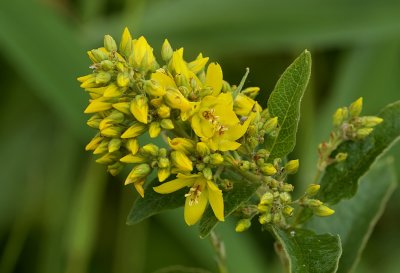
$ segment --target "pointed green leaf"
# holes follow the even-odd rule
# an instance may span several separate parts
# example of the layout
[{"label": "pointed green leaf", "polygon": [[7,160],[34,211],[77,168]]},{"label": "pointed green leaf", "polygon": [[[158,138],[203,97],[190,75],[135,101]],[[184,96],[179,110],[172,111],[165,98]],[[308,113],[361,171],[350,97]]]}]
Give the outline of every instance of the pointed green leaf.
[{"label": "pointed green leaf", "polygon": [[299,229],[290,231],[284,230],[274,227],[272,231],[278,242],[276,249],[289,273],[334,273],[337,269],[342,250],[339,236],[335,236],[330,234],[323,234],[319,235],[309,230]]},{"label": "pointed green leaf", "polygon": [[154,179],[144,187],[145,193],[143,198],[139,197],[136,199],[127,219],[127,224],[130,225],[136,224],[151,216],[159,213],[169,209],[174,209],[183,206],[185,202],[185,198],[184,196],[188,189],[185,188],[169,194],[160,194],[154,191],[153,187],[160,185],[158,178]]},{"label": "pointed green leaf", "polygon": [[360,187],[356,195],[351,200],[344,200],[335,206],[331,207],[336,211],[333,215],[324,219],[314,217],[307,223],[306,227],[322,233],[328,233],[339,234],[342,242],[343,250],[343,254],[340,260],[338,272],[345,273],[352,272],[359,260],[363,250],[372,232],[375,225],[382,214],[385,206],[396,186],[396,176],[392,158],[389,158],[382,162],[377,162],[360,181]]},{"label": "pointed green leaf", "polygon": [[[233,183],[233,188],[228,191],[223,193],[224,203],[224,214],[226,218],[244,203],[250,199],[260,185],[260,181],[246,179],[246,178],[236,173],[226,170],[223,177],[230,179]],[[209,235],[213,228],[217,225],[219,221],[215,216],[211,208],[208,207],[203,216],[200,222],[200,236],[203,238]]]},{"label": "pointed green leaf", "polygon": [[321,188],[318,197],[322,201],[334,204],[345,198],[350,198],[355,195],[358,185],[358,181],[368,170],[377,157],[383,154],[400,136],[400,100],[385,107],[378,115],[385,120],[376,127],[372,133],[364,140],[352,142],[346,142],[340,145],[333,155],[341,152],[349,154],[347,159],[342,162],[328,166],[320,182]]},{"label": "pointed green leaf", "polygon": [[270,159],[280,158],[284,157],[293,150],[296,142],[296,134],[300,117],[300,103],[308,83],[311,72],[311,55],[306,49],[285,71],[278,81],[268,101],[268,107],[270,114],[274,117],[278,117],[279,130],[276,137],[272,138],[267,138],[266,146],[270,151]]}]

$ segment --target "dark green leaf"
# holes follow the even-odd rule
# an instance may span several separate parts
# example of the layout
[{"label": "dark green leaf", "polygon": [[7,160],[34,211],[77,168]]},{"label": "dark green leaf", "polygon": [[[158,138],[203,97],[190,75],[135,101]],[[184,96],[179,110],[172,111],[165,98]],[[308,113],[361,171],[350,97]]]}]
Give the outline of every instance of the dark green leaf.
[{"label": "dark green leaf", "polygon": [[144,198],[138,197],[135,202],[128,216],[127,220],[127,224],[130,225],[136,224],[149,217],[169,209],[174,209],[183,206],[185,202],[185,198],[184,196],[187,191],[186,188],[180,190],[169,194],[160,194],[154,191],[153,187],[160,184],[157,178],[148,183],[145,187],[145,193]]},{"label": "dark green leaf", "polygon": [[266,143],[267,147],[270,151],[270,159],[281,158],[285,156],[293,150],[296,142],[296,136],[300,114],[300,103],[308,83],[311,72],[311,54],[306,50],[288,67],[278,81],[268,101],[268,108],[271,115],[278,118],[279,131],[276,137],[272,138],[268,138]]},{"label": "dark green leaf", "polygon": [[336,272],[340,256],[341,256],[342,250],[339,236],[335,236],[330,234],[324,234],[318,235],[311,231],[310,230],[300,229],[290,231],[274,228],[272,230],[278,242],[276,249],[282,260],[290,273],[331,273]]},{"label": "dark green leaf", "polygon": [[306,227],[318,231],[316,232],[339,234],[342,242],[343,250],[343,254],[340,260],[338,272],[346,273],[352,271],[356,265],[376,223],[380,217],[388,200],[396,186],[396,177],[392,159],[390,158],[382,162],[375,164],[360,181],[360,187],[355,197],[349,200],[344,200],[335,206],[331,207],[336,211],[333,215],[324,219],[313,218],[307,223]]},{"label": "dark green leaf", "polygon": [[[223,192],[224,204],[224,212],[225,218],[227,217],[243,204],[244,202],[248,201],[260,185],[260,181],[251,181],[238,174],[234,173],[231,171],[226,171],[224,175],[233,182],[233,189],[227,192]],[[208,207],[203,216],[200,222],[200,236],[203,238],[209,235],[213,228],[218,224],[218,220],[215,216],[211,208]]]},{"label": "dark green leaf", "polygon": [[384,119],[383,123],[377,126],[369,136],[363,140],[352,142],[345,142],[339,146],[335,153],[343,152],[348,154],[347,159],[342,162],[328,166],[320,182],[321,188],[318,196],[322,201],[334,204],[345,198],[350,198],[355,195],[358,185],[358,181],[368,170],[377,157],[384,153],[392,143],[393,143],[400,137],[400,100],[385,107],[378,115],[380,117]]}]

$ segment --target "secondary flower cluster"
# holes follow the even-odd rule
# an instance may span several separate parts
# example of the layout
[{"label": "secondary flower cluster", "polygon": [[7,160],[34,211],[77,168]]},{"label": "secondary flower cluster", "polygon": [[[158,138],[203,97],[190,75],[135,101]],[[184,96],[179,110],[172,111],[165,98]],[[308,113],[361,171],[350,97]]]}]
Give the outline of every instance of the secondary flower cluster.
[{"label": "secondary flower cluster", "polygon": [[[119,47],[111,36],[105,35],[103,47],[89,51],[92,73],[79,78],[82,88],[88,92],[91,101],[84,112],[92,115],[86,124],[99,131],[86,147],[99,157],[96,162],[107,165],[108,171],[113,175],[119,174],[128,163],[131,168],[124,184],[133,184],[140,195],[144,196],[146,179],[152,171],[156,172],[160,185],[149,189],[162,194],[168,194],[187,187],[189,191],[181,198],[186,198],[184,217],[187,225],[193,225],[200,219],[209,203],[217,219],[224,221],[224,203],[222,190],[228,191],[235,186],[235,181],[224,178],[224,172],[229,169],[247,177],[253,177],[264,183],[257,192],[259,204],[257,210],[260,223],[285,224],[285,217],[290,217],[293,212],[290,193],[293,189],[292,185],[285,182],[287,174],[294,173],[298,166],[298,161],[290,161],[282,167],[281,159],[270,160],[268,151],[263,147],[264,139],[275,135],[278,129],[278,119],[273,117],[254,100],[260,89],[256,87],[248,87],[242,91],[242,85],[234,86],[223,80],[223,73],[219,64],[211,63],[207,65],[209,58],[199,54],[195,60],[185,61],[182,48],[174,51],[167,40],[163,43],[161,53],[163,64],[157,62],[152,49],[143,36],[133,40],[129,31],[125,28]],[[160,138],[165,140],[165,145],[150,143],[143,145],[139,143],[150,139]]]}]

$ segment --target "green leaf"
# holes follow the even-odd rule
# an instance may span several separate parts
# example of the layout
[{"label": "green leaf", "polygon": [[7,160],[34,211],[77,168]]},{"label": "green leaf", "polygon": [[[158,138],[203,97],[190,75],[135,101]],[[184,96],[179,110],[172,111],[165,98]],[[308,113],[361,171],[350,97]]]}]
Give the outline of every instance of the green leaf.
[{"label": "green leaf", "polygon": [[342,273],[352,272],[359,260],[363,250],[372,232],[374,227],[384,210],[386,203],[396,187],[396,176],[392,158],[389,158],[384,161],[380,161],[375,164],[360,181],[360,188],[354,198],[349,200],[345,200],[332,207],[335,211],[333,215],[324,219],[313,217],[306,225],[306,227],[317,231],[317,232],[339,234],[342,242],[343,250],[343,254],[340,260],[338,272],[344,272]]},{"label": "green leaf", "polygon": [[159,213],[169,209],[174,209],[183,206],[185,202],[185,193],[188,191],[185,188],[175,192],[168,194],[160,194],[154,191],[153,187],[160,184],[157,178],[154,179],[144,187],[145,193],[144,198],[137,197],[127,219],[127,224],[130,225],[136,224],[151,216]]},{"label": "green leaf", "polygon": [[[225,173],[225,177],[229,179],[233,182],[233,188],[229,191],[223,193],[224,203],[224,214],[226,218],[237,209],[245,202],[248,201],[255,192],[260,185],[260,180],[251,180],[231,171],[226,170]],[[207,237],[209,234],[218,223],[218,220],[215,216],[211,208],[208,207],[205,212],[200,222],[200,236],[203,238]]]},{"label": "green leaf", "polygon": [[318,197],[322,201],[334,204],[345,198],[350,198],[355,195],[358,185],[358,181],[368,170],[377,157],[383,154],[400,136],[400,100],[385,107],[378,115],[385,120],[376,127],[372,133],[363,140],[352,142],[345,142],[338,147],[333,156],[340,152],[347,153],[348,157],[345,161],[328,166],[320,182],[321,188]]},{"label": "green leaf", "polygon": [[268,138],[266,142],[267,147],[270,151],[270,159],[281,158],[285,156],[293,150],[296,142],[296,134],[300,117],[300,103],[308,83],[311,72],[311,55],[306,49],[285,71],[278,81],[268,101],[268,108],[271,115],[278,118],[279,131],[275,138]]},{"label": "green leaf", "polygon": [[272,231],[278,242],[276,249],[289,273],[331,273],[336,272],[340,256],[341,256],[342,250],[339,236],[335,236],[330,234],[323,234],[319,235],[309,230],[299,229],[290,231],[284,230],[274,227]]}]

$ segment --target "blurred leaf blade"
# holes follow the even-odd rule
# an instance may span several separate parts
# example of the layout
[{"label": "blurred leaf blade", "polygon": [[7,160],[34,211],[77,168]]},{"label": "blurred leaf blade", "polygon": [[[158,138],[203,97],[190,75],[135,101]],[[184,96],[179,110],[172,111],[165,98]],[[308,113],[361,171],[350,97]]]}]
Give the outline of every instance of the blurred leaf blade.
[{"label": "blurred leaf blade", "polygon": [[374,165],[360,181],[360,187],[355,197],[349,200],[344,200],[335,206],[331,207],[336,211],[333,215],[325,219],[312,218],[306,225],[306,227],[322,233],[326,233],[339,234],[342,242],[343,252],[342,256],[339,262],[339,267],[338,272],[343,273],[352,272],[357,264],[364,248],[378,220],[382,214],[387,202],[397,185],[397,180],[392,158],[386,158],[386,160],[379,161]]},{"label": "blurred leaf blade", "polygon": [[284,72],[278,81],[268,100],[268,110],[272,117],[278,117],[278,132],[276,137],[269,137],[266,141],[266,148],[270,151],[269,160],[273,160],[276,158],[282,158],[292,151],[296,143],[296,136],[298,124],[300,117],[300,103],[307,86],[311,73],[311,55],[308,51],[304,51]]},{"label": "blurred leaf blade", "polygon": [[273,233],[283,249],[278,246],[278,253],[283,261],[287,262],[286,267],[290,273],[333,273],[337,271],[339,259],[342,253],[341,243],[339,236],[335,236],[330,234],[316,234],[310,230],[300,229],[291,231],[283,230],[274,226],[272,229]]},{"label": "blurred leaf blade", "polygon": [[356,194],[359,178],[363,176],[374,162],[380,156],[394,143],[400,138],[400,100],[385,107],[378,115],[385,120],[381,124],[374,128],[374,130],[369,136],[362,140],[354,142],[350,141],[342,143],[334,153],[347,153],[349,157],[344,161],[328,166],[320,182],[321,186],[318,197],[322,201],[334,204],[345,198],[350,198]]}]

